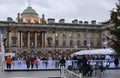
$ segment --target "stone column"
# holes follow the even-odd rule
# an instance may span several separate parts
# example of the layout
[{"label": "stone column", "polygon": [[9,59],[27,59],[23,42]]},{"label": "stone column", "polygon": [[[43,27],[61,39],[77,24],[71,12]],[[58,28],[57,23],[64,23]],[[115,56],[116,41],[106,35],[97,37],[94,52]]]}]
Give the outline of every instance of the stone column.
[{"label": "stone column", "polygon": [[18,32],[18,42],[17,40],[18,44],[17,42],[18,47],[20,47],[20,32]]},{"label": "stone column", "polygon": [[44,33],[44,37],[45,35],[44,40],[44,42],[46,48],[47,37],[47,33]]},{"label": "stone column", "polygon": [[10,43],[9,47],[12,46],[11,34],[11,32],[9,32],[9,45]]},{"label": "stone column", "polygon": [[30,32],[28,32],[28,47],[30,47]]},{"label": "stone column", "polygon": [[94,46],[98,46],[98,43],[97,45],[98,41],[98,32],[99,31],[95,30],[94,35]]},{"label": "stone column", "polygon": [[41,31],[42,35],[42,49],[44,46],[44,33],[42,32]]},{"label": "stone column", "polygon": [[21,47],[23,47],[23,32],[21,32]]},{"label": "stone column", "polygon": [[37,47],[37,32],[35,32],[35,47]]},{"label": "stone column", "polygon": [[53,40],[52,43],[53,41],[53,48],[55,45],[55,32],[52,32],[52,36]]},{"label": "stone column", "polygon": [[43,31],[42,34],[42,46],[44,49],[45,45],[45,33],[47,32]]},{"label": "stone column", "polygon": [[86,36],[86,40],[88,44],[88,30],[87,28],[85,32]]},{"label": "stone column", "polygon": [[53,30],[52,35],[52,40],[53,50],[53,54],[55,51],[55,32]]},{"label": "stone column", "polygon": [[42,32],[40,32],[40,41],[41,39],[40,43],[40,47],[42,47]]}]

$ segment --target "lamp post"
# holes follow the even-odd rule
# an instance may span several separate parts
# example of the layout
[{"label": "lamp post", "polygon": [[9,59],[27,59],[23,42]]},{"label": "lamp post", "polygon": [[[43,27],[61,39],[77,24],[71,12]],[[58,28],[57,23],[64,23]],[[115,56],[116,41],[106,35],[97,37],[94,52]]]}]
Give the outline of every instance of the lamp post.
[{"label": "lamp post", "polygon": [[52,32],[52,36],[53,46],[53,53],[55,53],[55,31]]},{"label": "lamp post", "polygon": [[103,45],[104,50],[107,46],[108,42],[106,41],[105,42],[104,40]]},{"label": "lamp post", "polygon": [[1,32],[1,56],[0,60],[1,58],[0,63],[0,74],[1,78],[4,78],[4,68],[5,56],[5,49],[6,41],[6,37],[4,36],[5,32],[5,31],[2,27]]}]

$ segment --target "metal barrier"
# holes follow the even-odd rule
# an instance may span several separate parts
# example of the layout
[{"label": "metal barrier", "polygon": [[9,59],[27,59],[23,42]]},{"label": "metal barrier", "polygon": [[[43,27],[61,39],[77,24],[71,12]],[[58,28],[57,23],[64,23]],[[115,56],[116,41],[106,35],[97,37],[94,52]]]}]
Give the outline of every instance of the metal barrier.
[{"label": "metal barrier", "polygon": [[[34,65],[33,69],[56,69],[60,69],[59,62],[57,61],[53,61],[49,60],[51,61],[39,61],[38,68],[37,68],[35,64]],[[11,65],[11,69],[27,69],[26,62],[24,61],[13,61]],[[5,67],[4,69],[8,69],[6,67],[6,62],[5,65],[4,63]],[[32,67],[28,68],[31,69],[31,68]],[[31,66],[31,65],[30,64],[30,66]]]},{"label": "metal barrier", "polygon": [[[74,60],[74,62],[71,60],[66,60],[66,67],[63,69],[61,69],[61,75],[59,75],[59,78],[61,76],[61,78],[78,78],[85,77],[80,73],[78,73],[78,69],[76,74],[76,71],[73,69],[75,72],[67,70],[66,68],[70,67],[69,66],[69,65],[73,65],[73,62],[75,67],[77,66],[77,61],[75,62]],[[39,69],[60,69],[59,60],[50,60],[46,61],[40,60],[39,63],[39,65],[37,69],[34,64],[34,68],[33,69],[36,69],[34,70]],[[13,60],[11,69],[13,70],[16,69],[14,70],[25,69],[26,70],[27,69],[26,64],[26,62],[24,61],[14,61]],[[95,65],[100,63],[101,65],[101,61],[104,65],[105,67],[108,61],[104,60],[89,60],[91,65],[93,66],[93,68],[96,68]],[[94,69],[92,77],[93,75],[94,78],[98,78],[99,75],[99,78],[104,75],[104,71],[102,74],[101,71],[98,69],[94,70],[96,69]],[[115,67],[113,61],[109,61],[110,65],[111,66]],[[6,63],[4,63],[4,67],[6,67],[3,69],[7,70],[6,65]],[[4,75],[4,71],[2,71],[3,73]],[[0,78],[5,78],[3,77],[2,77]],[[32,68],[29,69],[31,70]],[[9,68],[8,70],[10,70]],[[119,66],[120,68],[120,65]]]},{"label": "metal barrier", "polygon": [[0,78],[4,78],[4,61],[0,61]]},{"label": "metal barrier", "polygon": [[[38,68],[36,68],[35,64],[33,68],[34,69],[60,69],[59,60],[52,60],[46,61],[40,60],[38,66]],[[90,63],[94,68],[96,64],[100,65],[98,64],[103,64],[104,67],[106,67],[108,63],[109,68],[115,68],[114,62],[113,61],[99,60],[89,60]],[[11,67],[11,69],[26,69],[27,67],[26,66],[26,62],[24,61],[13,61]],[[69,65],[70,67],[70,65],[74,67],[75,69],[77,66],[77,62],[73,62],[72,60],[67,60],[66,63],[66,67],[67,69]],[[4,69],[8,69],[6,67],[6,63],[4,63]],[[119,66],[120,68],[120,63]],[[30,67],[30,69],[31,69],[31,68]]]},{"label": "metal barrier", "polygon": [[67,70],[63,65],[61,68],[61,78],[82,78],[82,74],[81,73],[77,74],[74,72]]}]

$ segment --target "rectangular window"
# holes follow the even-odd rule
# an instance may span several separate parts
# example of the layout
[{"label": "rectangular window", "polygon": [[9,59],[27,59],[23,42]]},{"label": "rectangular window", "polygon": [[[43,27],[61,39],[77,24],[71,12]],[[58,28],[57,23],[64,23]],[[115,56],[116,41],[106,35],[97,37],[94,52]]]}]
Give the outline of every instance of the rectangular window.
[{"label": "rectangular window", "polygon": [[55,46],[59,46],[59,41],[57,40],[55,40]]},{"label": "rectangular window", "polygon": [[80,46],[80,41],[78,39],[77,44],[77,46]]},{"label": "rectangular window", "polygon": [[66,46],[66,41],[63,41],[63,46]]},{"label": "rectangular window", "polygon": [[28,45],[28,32],[23,32],[23,45],[21,46],[27,47]]},{"label": "rectangular window", "polygon": [[13,40],[13,45],[16,45],[16,40]]},{"label": "rectangular window", "polygon": [[80,34],[78,32],[77,37],[80,37]]},{"label": "rectangular window", "polygon": [[88,41],[84,40],[84,46],[87,46],[87,42]]},{"label": "rectangular window", "polygon": [[70,40],[70,46],[73,46],[73,40]]},{"label": "rectangular window", "polygon": [[13,36],[12,39],[12,46],[17,46],[17,37]]}]

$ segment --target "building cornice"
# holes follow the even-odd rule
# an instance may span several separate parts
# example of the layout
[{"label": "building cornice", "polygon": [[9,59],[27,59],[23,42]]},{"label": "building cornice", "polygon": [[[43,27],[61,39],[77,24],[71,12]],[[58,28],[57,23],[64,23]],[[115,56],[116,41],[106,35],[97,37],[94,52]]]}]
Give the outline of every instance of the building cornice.
[{"label": "building cornice", "polygon": [[22,27],[26,28],[30,28],[28,27],[33,28],[62,28],[66,29],[67,28],[80,29],[101,29],[102,27],[102,25],[95,25],[87,24],[89,25],[81,24],[56,24],[58,23],[50,24],[28,24],[24,23],[26,24],[22,23],[0,23],[0,27],[12,27],[13,26],[20,27],[24,28]]}]

